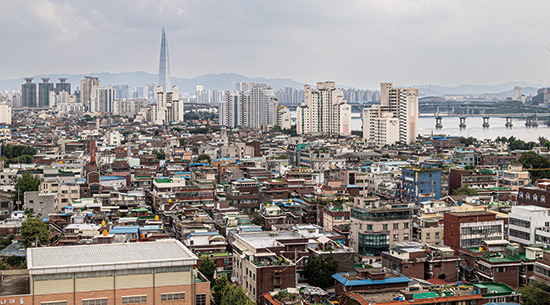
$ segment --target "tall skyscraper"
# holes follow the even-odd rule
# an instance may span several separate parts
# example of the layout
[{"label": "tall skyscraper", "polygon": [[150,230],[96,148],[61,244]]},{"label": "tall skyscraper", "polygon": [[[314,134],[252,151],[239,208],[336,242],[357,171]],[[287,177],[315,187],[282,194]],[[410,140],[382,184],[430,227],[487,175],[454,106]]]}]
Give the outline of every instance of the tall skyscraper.
[{"label": "tall skyscraper", "polygon": [[[363,110],[363,138],[377,145],[393,144],[397,141],[404,144],[413,144],[418,134],[418,89],[414,88],[394,88],[392,83],[380,83],[381,104],[372,106]],[[397,120],[399,127],[395,130],[395,120]]]},{"label": "tall skyscraper", "polygon": [[93,87],[101,85],[98,77],[86,76],[85,77],[80,83],[80,100],[82,104],[86,107],[90,108],[91,102],[91,92]]},{"label": "tall skyscraper", "polygon": [[52,91],[54,91],[54,85],[53,83],[49,83],[50,78],[41,78],[43,83],[39,83],[38,103],[38,107],[49,107],[50,105],[49,100],[51,90]]},{"label": "tall skyscraper", "polygon": [[166,29],[164,28],[162,29],[161,48],[160,52],[159,75],[159,85],[166,91],[170,90],[171,86],[170,74],[169,61],[169,56],[167,38]]},{"label": "tall skyscraper", "polygon": [[66,92],[69,94],[71,94],[71,84],[69,83],[67,83],[67,78],[59,78],[59,82],[55,84],[55,91],[58,95],[61,92],[65,91]]},{"label": "tall skyscraper", "polygon": [[32,108],[37,107],[37,95],[36,84],[32,82],[33,78],[24,78],[26,82],[22,86],[21,93],[22,91],[22,106]]},{"label": "tall skyscraper", "polygon": [[298,134],[315,133],[319,133],[327,135],[351,135],[351,107],[343,97],[343,91],[340,89],[336,89],[334,81],[317,82],[317,89],[313,91],[310,85],[305,85],[304,90],[304,100],[301,105],[297,109],[296,130]]}]

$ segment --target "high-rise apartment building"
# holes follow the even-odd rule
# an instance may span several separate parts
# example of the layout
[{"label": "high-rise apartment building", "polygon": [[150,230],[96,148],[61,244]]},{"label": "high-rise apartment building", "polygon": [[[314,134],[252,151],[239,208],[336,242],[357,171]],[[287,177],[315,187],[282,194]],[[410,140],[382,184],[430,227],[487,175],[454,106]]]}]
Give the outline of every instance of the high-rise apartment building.
[{"label": "high-rise apartment building", "polygon": [[11,106],[4,102],[0,102],[0,124],[5,124],[10,125],[12,121],[12,110]]},{"label": "high-rise apartment building", "polygon": [[89,108],[90,108],[91,100],[91,96],[92,88],[96,86],[100,86],[100,82],[98,77],[86,76],[80,83],[80,100],[83,105]]},{"label": "high-rise apartment building", "polygon": [[41,78],[43,82],[39,84],[38,101],[38,107],[44,108],[45,107],[49,107],[50,105],[49,100],[50,92],[54,92],[54,85],[53,83],[49,83],[50,78]]},{"label": "high-rise apartment building", "polygon": [[94,86],[91,91],[91,99],[89,111],[92,112],[113,113],[113,104],[116,97],[116,91],[111,86],[107,87],[103,86]]},{"label": "high-rise apartment building", "polygon": [[224,99],[220,102],[220,116],[219,114],[220,125],[233,128],[238,126],[252,128],[256,129],[266,125],[273,126],[277,124],[277,115],[278,101],[272,88],[264,84],[253,84],[248,91],[239,91],[232,93],[226,91]]},{"label": "high-rise apartment building", "polygon": [[172,86],[172,92],[165,92],[161,86],[156,88],[156,104],[151,107],[151,121],[159,125],[171,122],[183,122],[184,118],[184,103],[178,99],[179,94],[177,86]]},{"label": "high-rise apartment building", "polygon": [[59,82],[55,84],[55,90],[56,94],[58,94],[63,91],[68,93],[69,95],[71,92],[71,83],[69,83],[67,82],[67,78],[59,78]]},{"label": "high-rise apartment building", "polygon": [[172,87],[171,84],[170,74],[169,61],[169,57],[166,28],[162,28],[161,47],[160,53],[159,72],[159,86],[167,90]]},{"label": "high-rise apartment building", "polygon": [[301,105],[297,109],[296,130],[298,134],[315,133],[319,133],[329,135],[351,135],[351,107],[343,97],[343,90],[335,88],[335,82],[331,81],[317,82],[317,89],[313,90],[310,85],[305,85],[304,90],[304,100]]},{"label": "high-rise apartment building", "polygon": [[25,84],[22,84],[22,90],[21,88],[22,96],[22,106],[32,108],[37,107],[37,95],[36,84],[32,82],[33,78],[24,78],[25,80]]},{"label": "high-rise apartment building", "polygon": [[[394,88],[392,83],[381,83],[381,104],[372,106],[363,110],[363,138],[376,145],[394,144],[396,141],[405,144],[410,144],[414,143],[418,134],[418,89],[414,88]],[[390,120],[390,118],[398,119],[398,128],[397,141],[395,134],[394,120]],[[390,129],[383,130],[385,125]],[[385,133],[380,137],[380,132]]]}]

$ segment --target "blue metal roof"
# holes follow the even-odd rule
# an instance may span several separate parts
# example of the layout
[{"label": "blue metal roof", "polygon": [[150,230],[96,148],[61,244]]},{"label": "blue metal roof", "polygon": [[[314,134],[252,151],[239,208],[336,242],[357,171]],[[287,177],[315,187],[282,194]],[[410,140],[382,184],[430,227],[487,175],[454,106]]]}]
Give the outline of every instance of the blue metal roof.
[{"label": "blue metal roof", "polygon": [[125,177],[117,176],[102,176],[101,178],[100,176],[100,181],[107,181],[122,180],[126,180],[126,178]]},{"label": "blue metal roof", "polygon": [[136,225],[134,226],[117,226],[113,227],[109,233],[112,234],[137,234],[140,227]]},{"label": "blue metal roof", "polygon": [[402,276],[397,277],[387,278],[383,280],[361,279],[359,280],[349,280],[337,273],[331,276],[333,277],[333,278],[341,283],[345,286],[351,286],[374,285],[379,285],[397,283],[407,283],[412,281],[406,277]]}]

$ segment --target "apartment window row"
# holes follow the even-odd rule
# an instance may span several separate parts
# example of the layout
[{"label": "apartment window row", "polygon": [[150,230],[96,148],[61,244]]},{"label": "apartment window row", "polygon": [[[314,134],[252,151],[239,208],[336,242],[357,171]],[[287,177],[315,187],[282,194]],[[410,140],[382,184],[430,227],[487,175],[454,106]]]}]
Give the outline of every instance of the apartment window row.
[{"label": "apartment window row", "polygon": [[96,299],[83,299],[82,301],[82,305],[107,305],[108,303],[108,298],[98,298]]},{"label": "apartment window row", "polygon": [[512,229],[510,229],[509,232],[510,236],[520,238],[526,240],[530,240],[530,233],[528,233]]},{"label": "apartment window row", "polygon": [[534,270],[535,272],[543,275],[547,277],[550,277],[550,270],[545,269],[539,266],[535,266],[535,270]]},{"label": "apartment window row", "polygon": [[67,300],[63,300],[65,301],[58,301],[44,302],[39,303],[42,305],[67,305]]},{"label": "apartment window row", "polygon": [[185,292],[181,292],[179,293],[165,293],[161,294],[161,301],[165,301],[180,300],[184,300],[185,298]]},{"label": "apartment window row", "polygon": [[515,218],[510,217],[509,220],[509,224],[512,225],[518,226],[526,228],[530,228],[530,221],[527,221]]},{"label": "apartment window row", "polygon": [[122,299],[122,304],[132,304],[147,303],[147,296],[145,295],[140,295],[136,296],[123,296]]}]

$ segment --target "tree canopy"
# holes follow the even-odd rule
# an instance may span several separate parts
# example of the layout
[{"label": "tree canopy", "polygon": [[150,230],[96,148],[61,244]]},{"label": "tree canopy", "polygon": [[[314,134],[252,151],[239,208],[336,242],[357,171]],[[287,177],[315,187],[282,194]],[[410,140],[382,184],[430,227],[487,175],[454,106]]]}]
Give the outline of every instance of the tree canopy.
[{"label": "tree canopy", "polygon": [[237,287],[231,284],[225,274],[218,279],[213,287],[213,299],[215,305],[232,305],[236,304],[243,305],[253,305],[254,303],[245,293],[240,285]]},{"label": "tree canopy", "polygon": [[216,267],[214,262],[209,258],[208,257],[204,257],[201,261],[198,267],[198,270],[210,281],[211,285],[212,286],[214,282],[214,276]]},{"label": "tree canopy", "polygon": [[33,157],[37,152],[35,148],[28,146],[21,145],[17,145],[1,144],[1,155],[0,160],[4,161],[6,165],[13,164],[19,164],[17,163],[27,164],[32,163]]},{"label": "tree canopy", "polygon": [[40,183],[40,179],[31,175],[31,174],[25,171],[22,176],[16,179],[15,188],[13,192],[13,198],[15,201],[19,201],[23,202],[24,198],[24,193],[30,191],[38,191]]},{"label": "tree canopy", "polygon": [[211,157],[207,154],[202,154],[198,156],[197,159],[198,162],[202,161],[206,161],[208,163],[212,162],[211,161]]},{"label": "tree canopy", "polygon": [[527,305],[539,305],[550,304],[550,287],[542,281],[534,281],[528,285],[523,288],[521,292],[522,296],[522,304]]},{"label": "tree canopy", "polygon": [[460,195],[473,196],[478,195],[476,189],[471,188],[467,185],[465,185],[453,191],[453,195]]},{"label": "tree canopy", "polygon": [[334,285],[334,281],[332,275],[336,273],[338,269],[339,263],[331,254],[325,259],[319,257],[315,257],[310,256],[307,263],[304,267],[304,276],[308,278],[308,283],[313,286],[324,288],[329,287]]},{"label": "tree canopy", "polygon": [[26,247],[36,247],[48,245],[50,237],[47,225],[39,218],[29,218],[21,224],[21,240],[22,244]]},{"label": "tree canopy", "polygon": [[[525,169],[545,169],[550,168],[550,162],[547,158],[540,155],[533,151],[527,151],[529,152],[524,152],[518,160],[522,165]],[[530,171],[530,176],[532,180],[543,178],[550,178],[550,170],[538,170],[536,171]]]}]

